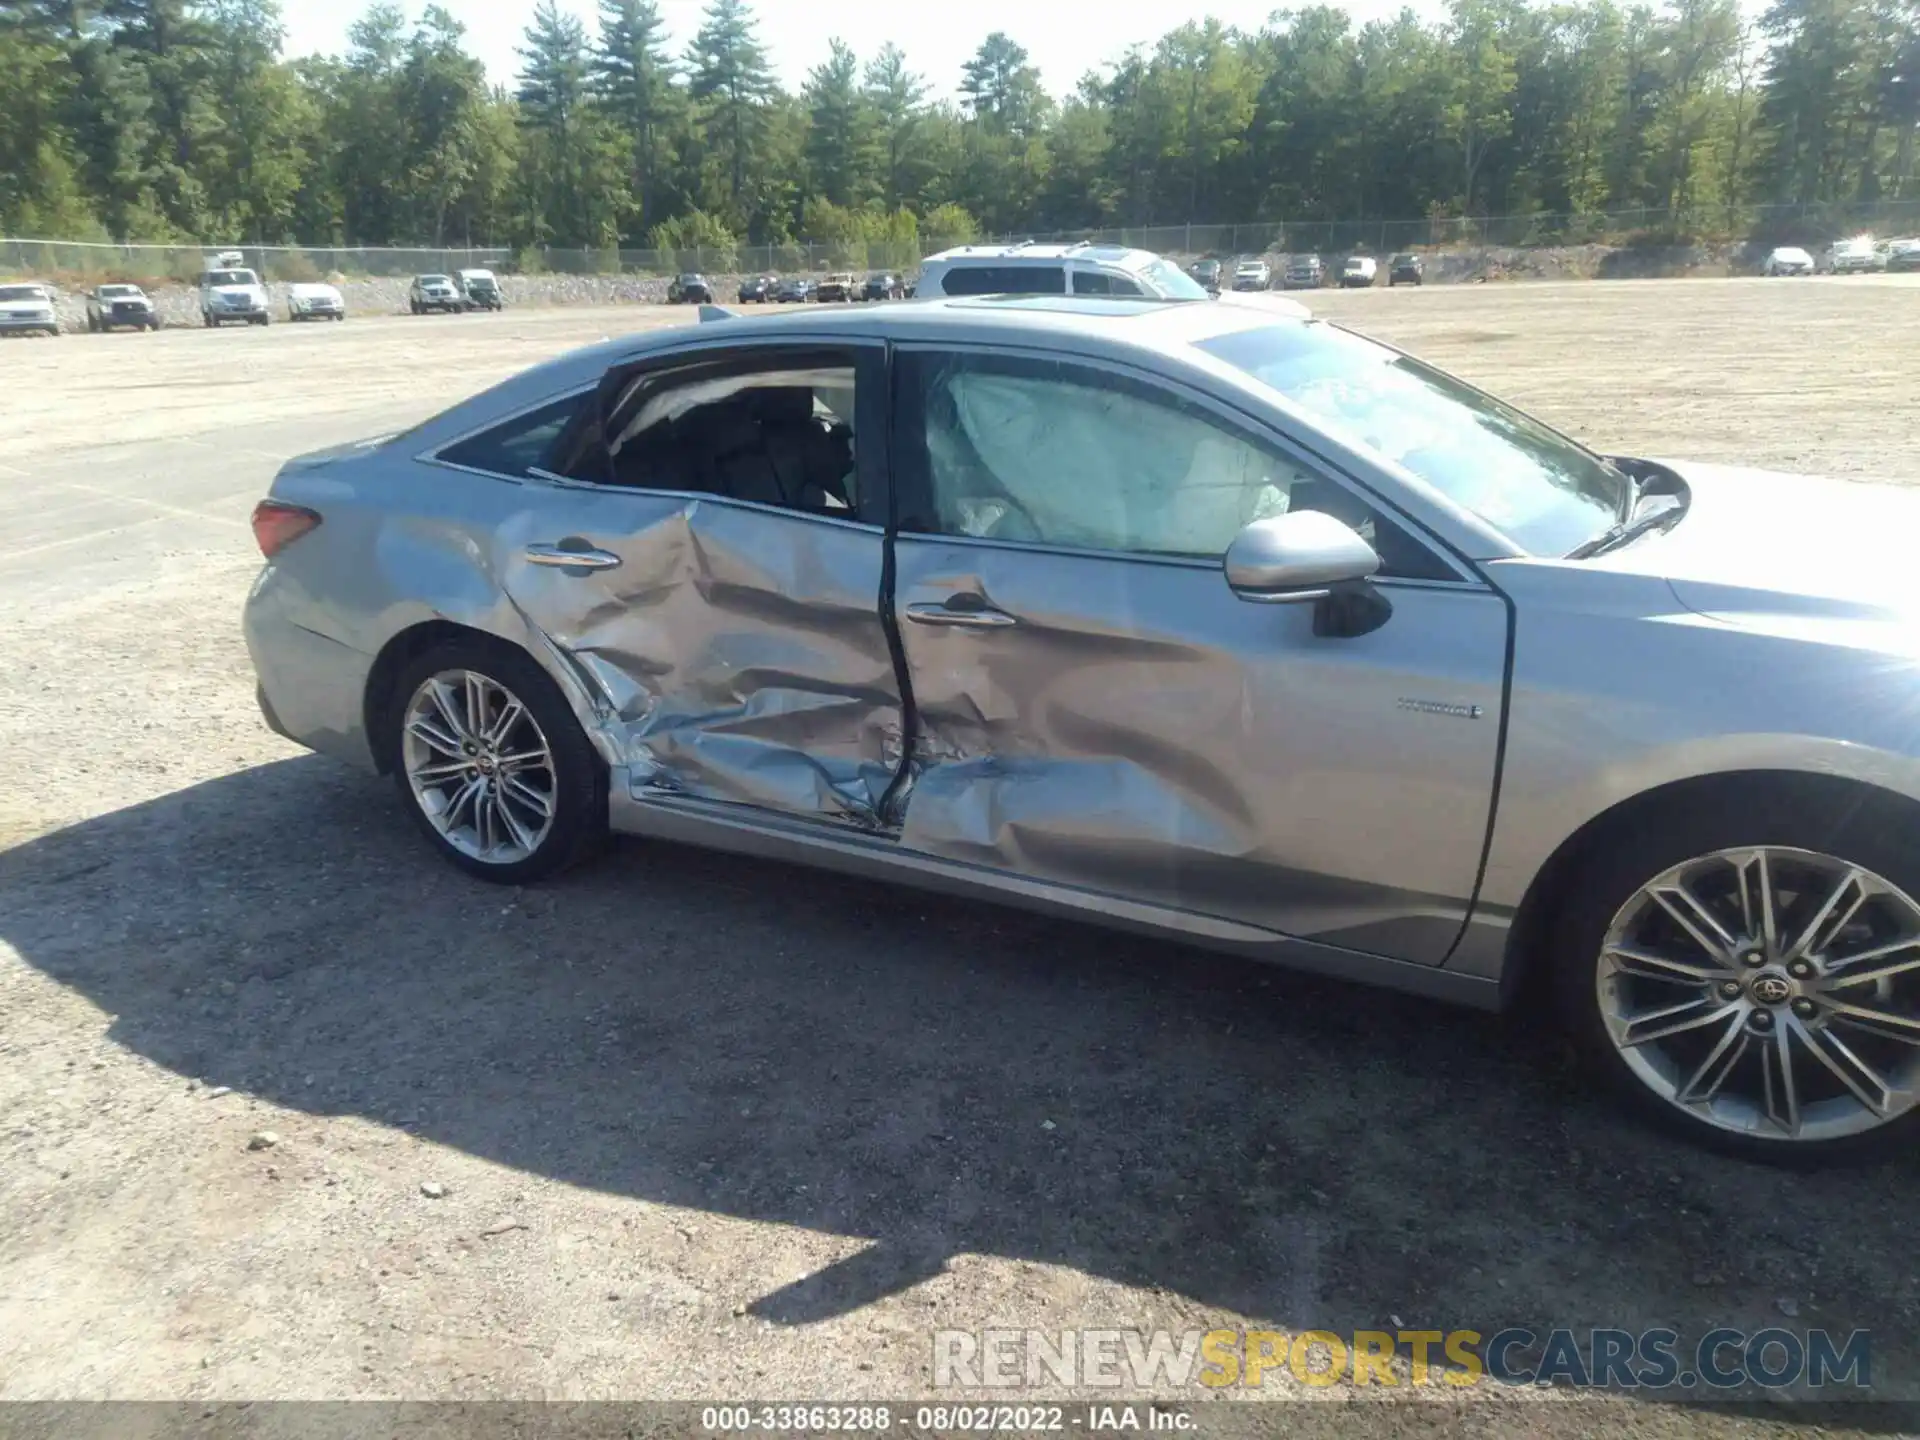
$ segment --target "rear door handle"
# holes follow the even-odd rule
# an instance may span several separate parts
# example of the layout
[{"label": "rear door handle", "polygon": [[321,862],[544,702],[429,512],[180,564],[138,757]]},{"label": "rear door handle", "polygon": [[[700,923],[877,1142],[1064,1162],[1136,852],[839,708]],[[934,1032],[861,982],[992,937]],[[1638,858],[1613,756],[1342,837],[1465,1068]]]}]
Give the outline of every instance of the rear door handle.
[{"label": "rear door handle", "polygon": [[530,563],[547,567],[586,569],[611,569],[623,563],[617,554],[594,548],[576,550],[545,544],[533,544],[526,547],[524,557]]},{"label": "rear door handle", "polygon": [[937,625],[987,629],[1012,627],[1018,623],[1014,616],[999,610],[988,608],[955,608],[945,604],[919,603],[907,605],[905,612],[910,621],[925,625]]}]

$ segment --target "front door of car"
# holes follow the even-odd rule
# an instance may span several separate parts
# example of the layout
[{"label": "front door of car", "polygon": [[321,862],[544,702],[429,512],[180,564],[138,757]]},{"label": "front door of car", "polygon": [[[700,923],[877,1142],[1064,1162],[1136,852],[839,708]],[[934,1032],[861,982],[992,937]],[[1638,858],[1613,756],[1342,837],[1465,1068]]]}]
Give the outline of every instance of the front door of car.
[{"label": "front door of car", "polygon": [[503,589],[595,699],[601,736],[635,797],[681,796],[871,826],[902,756],[903,705],[880,605],[885,550],[883,446],[861,443],[884,432],[884,353],[878,346],[726,347],[615,369],[561,444],[534,502],[501,527]]},{"label": "front door of car", "polygon": [[[1329,944],[1431,964],[1445,959],[1470,904],[1486,837],[1498,751],[1508,610],[1496,594],[1288,445],[1196,395],[1124,370],[1008,352],[902,348],[895,353],[896,609],[916,713],[900,843],[910,849]],[[1392,613],[1369,634],[1317,635],[1313,604],[1251,603],[1226,585],[1221,555],[1244,524],[1292,509],[1321,509],[1359,528],[1384,558],[1377,589]]]}]

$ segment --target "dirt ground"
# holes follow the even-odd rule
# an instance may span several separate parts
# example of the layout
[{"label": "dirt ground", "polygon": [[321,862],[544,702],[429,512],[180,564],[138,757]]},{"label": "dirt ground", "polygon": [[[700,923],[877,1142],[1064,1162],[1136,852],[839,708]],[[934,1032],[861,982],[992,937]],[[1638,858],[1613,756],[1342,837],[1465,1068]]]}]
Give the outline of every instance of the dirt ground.
[{"label": "dirt ground", "polygon": [[[631,307],[0,343],[0,1135],[0,1399],[896,1398],[929,1394],[935,1329],[1476,1328],[1869,1328],[1880,1392],[1914,1388],[1920,1301],[1907,1205],[1920,1165],[1800,1177],[1721,1161],[1643,1131],[1596,1097],[1545,1028],[1332,985],[1086,928],[738,859],[633,845],[553,886],[505,892],[467,880],[426,851],[388,784],[295,750],[259,723],[236,616],[257,562],[245,517],[286,455],[398,426],[565,347],[687,315]],[[1316,307],[1443,363],[1602,447],[1898,479],[1920,477],[1920,282],[1876,279],[1457,286],[1317,296]],[[1528,1398],[1527,1433],[1758,1433],[1795,1418],[1777,1406],[1726,1412],[1482,1387],[1445,1423],[1483,1430]],[[1342,1433],[1414,1434],[1407,1406],[1356,1405]],[[1827,1421],[1833,1432],[1891,1429],[1888,1412],[1862,1407]],[[1262,1394],[1301,1393],[1282,1372]]]}]

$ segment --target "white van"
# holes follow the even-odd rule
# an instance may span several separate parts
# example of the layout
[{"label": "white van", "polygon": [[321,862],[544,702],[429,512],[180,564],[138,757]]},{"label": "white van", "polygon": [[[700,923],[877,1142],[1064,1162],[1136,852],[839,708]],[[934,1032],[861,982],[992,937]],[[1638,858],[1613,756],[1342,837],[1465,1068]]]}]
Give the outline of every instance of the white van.
[{"label": "white van", "polygon": [[997,294],[1069,294],[1205,300],[1209,292],[1171,260],[1149,251],[1083,242],[1071,245],[1022,243],[1007,245],[968,245],[947,250],[923,259],[916,293],[919,297]]}]

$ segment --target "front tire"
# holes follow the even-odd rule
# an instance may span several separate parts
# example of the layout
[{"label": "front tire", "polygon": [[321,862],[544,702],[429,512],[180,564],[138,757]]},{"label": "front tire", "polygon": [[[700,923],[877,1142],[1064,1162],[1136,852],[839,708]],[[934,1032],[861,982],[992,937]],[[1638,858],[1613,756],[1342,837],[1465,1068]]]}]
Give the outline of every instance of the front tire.
[{"label": "front tire", "polygon": [[1809,791],[1667,810],[1633,832],[1608,835],[1575,881],[1554,933],[1555,993],[1563,1018],[1595,1069],[1643,1116],[1693,1141],[1750,1159],[1801,1167],[1871,1157],[1911,1145],[1920,1135],[1920,899],[1920,857],[1913,825],[1886,805],[1851,795]]},{"label": "front tire", "polygon": [[397,785],[417,824],[446,859],[478,878],[501,884],[521,884],[556,874],[600,849],[607,832],[606,771],[554,681],[529,656],[504,644],[476,638],[439,645],[410,664],[396,681],[384,729]]}]

